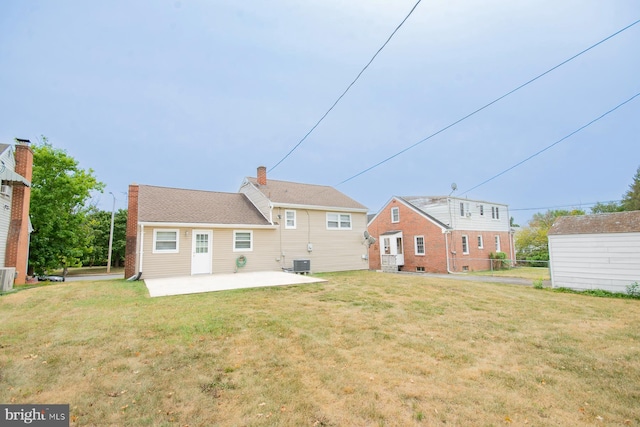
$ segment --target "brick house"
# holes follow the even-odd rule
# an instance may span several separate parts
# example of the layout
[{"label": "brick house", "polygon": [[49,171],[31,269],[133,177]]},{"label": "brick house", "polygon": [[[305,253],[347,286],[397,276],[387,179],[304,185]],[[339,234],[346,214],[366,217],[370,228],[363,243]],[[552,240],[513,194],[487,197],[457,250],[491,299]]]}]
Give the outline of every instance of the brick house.
[{"label": "brick house", "polygon": [[15,147],[5,144],[0,144],[0,206],[3,206],[0,210],[0,268],[4,274],[13,274],[14,279],[12,284],[26,284],[29,249],[29,235],[31,231],[29,217],[31,182],[33,170],[33,153],[29,145],[29,140],[16,139]]},{"label": "brick house", "polygon": [[486,270],[491,268],[489,253],[504,252],[508,259],[515,259],[512,230],[511,231],[507,205],[476,200],[444,196],[442,197],[393,197],[368,223],[368,233],[377,240],[369,248],[369,268],[376,270],[404,271],[441,273]]}]

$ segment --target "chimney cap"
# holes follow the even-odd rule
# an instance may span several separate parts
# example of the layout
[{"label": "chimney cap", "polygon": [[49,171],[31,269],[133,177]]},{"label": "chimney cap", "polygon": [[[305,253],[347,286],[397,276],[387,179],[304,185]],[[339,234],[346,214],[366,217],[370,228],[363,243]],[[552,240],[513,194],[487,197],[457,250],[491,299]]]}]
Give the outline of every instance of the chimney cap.
[{"label": "chimney cap", "polygon": [[23,145],[27,145],[31,143],[29,139],[27,139],[15,138],[15,141],[19,144]]}]

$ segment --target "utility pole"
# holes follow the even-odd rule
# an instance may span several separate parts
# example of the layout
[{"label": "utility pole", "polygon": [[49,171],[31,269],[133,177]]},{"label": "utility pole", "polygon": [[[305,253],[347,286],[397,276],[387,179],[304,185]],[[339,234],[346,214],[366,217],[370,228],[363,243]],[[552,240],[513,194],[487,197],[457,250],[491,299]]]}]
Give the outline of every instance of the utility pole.
[{"label": "utility pole", "polygon": [[113,196],[113,205],[111,219],[110,230],[109,245],[108,252],[108,256],[107,273],[110,273],[111,265],[112,252],[112,248],[114,229],[114,224],[115,206],[116,200],[115,196],[112,192],[108,192]]}]

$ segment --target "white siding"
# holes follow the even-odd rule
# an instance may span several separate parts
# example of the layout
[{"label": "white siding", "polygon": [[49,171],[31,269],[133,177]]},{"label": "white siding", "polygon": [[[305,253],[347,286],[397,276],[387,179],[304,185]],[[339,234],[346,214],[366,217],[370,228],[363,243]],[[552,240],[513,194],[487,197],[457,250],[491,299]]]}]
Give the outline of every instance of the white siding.
[{"label": "white siding", "polygon": [[611,233],[601,234],[549,235],[549,246],[551,265],[552,283],[553,287],[564,287],[581,290],[594,289],[600,289],[615,292],[625,292],[627,286],[635,282],[640,282],[640,233]]},{"label": "white siding", "polygon": [[271,217],[271,208],[269,199],[258,189],[254,185],[248,181],[245,181],[240,188],[239,192],[246,195],[249,199],[263,215],[268,221],[272,222],[273,220]]},{"label": "white siding", "polygon": [[[462,198],[440,198],[438,199],[433,199],[427,204],[423,204],[418,201],[415,202],[421,209],[441,222],[448,225],[457,230],[508,232],[510,229],[510,222],[508,209],[508,205],[466,199]],[[468,204],[468,210],[471,215],[460,216],[460,203]],[[492,218],[492,207],[497,207],[499,210],[499,219]],[[481,214],[481,205],[483,208],[483,216]]]}]

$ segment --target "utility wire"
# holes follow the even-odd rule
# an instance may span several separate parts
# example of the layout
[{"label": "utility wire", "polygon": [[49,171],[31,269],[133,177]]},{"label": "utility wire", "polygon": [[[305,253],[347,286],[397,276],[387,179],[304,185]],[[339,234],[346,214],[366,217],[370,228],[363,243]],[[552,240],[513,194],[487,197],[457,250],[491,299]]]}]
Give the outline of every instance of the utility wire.
[{"label": "utility wire", "polygon": [[565,205],[551,206],[544,207],[528,208],[521,208],[509,209],[510,212],[517,211],[525,211],[551,209],[570,207],[579,207],[586,206],[595,205],[599,203],[605,204],[614,203],[618,203],[622,200],[609,200],[611,201],[597,202],[584,202]]},{"label": "utility wire", "polygon": [[272,171],[286,159],[297,149],[328,115],[351,88],[379,54],[390,41],[395,34],[415,10],[421,1],[422,0],[418,0],[407,15],[391,34],[381,47],[377,51],[356,77],[318,121],[315,124],[293,148],[279,161],[268,171]]},{"label": "utility wire", "polygon": [[477,185],[459,194],[461,195],[465,194],[495,179],[509,171],[521,165],[531,159],[546,151],[596,122],[628,103],[640,95],[640,92],[596,118],[567,135],[562,138],[514,165]]},{"label": "utility wire", "polygon": [[362,171],[348,178],[337,184],[337,186],[341,185],[385,163],[436,136],[461,122],[485,109],[528,85],[585,53],[633,26],[640,23],[639,19],[587,48],[555,66],[506,93],[454,122],[408,147]]}]

